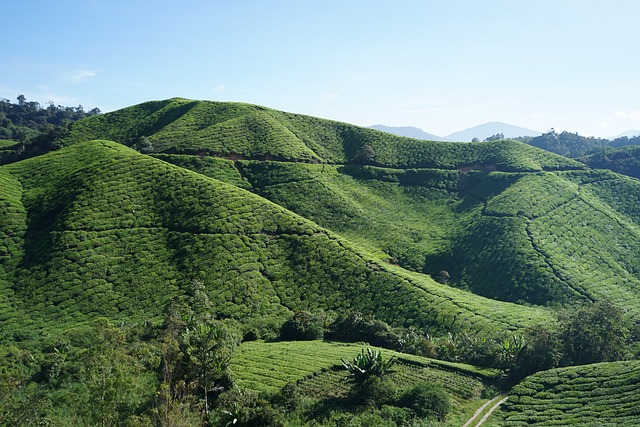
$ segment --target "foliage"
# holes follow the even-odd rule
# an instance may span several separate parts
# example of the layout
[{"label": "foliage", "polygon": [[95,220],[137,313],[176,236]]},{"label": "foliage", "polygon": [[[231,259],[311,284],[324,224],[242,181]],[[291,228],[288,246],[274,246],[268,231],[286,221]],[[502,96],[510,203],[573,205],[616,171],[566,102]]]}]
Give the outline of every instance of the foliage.
[{"label": "foliage", "polygon": [[342,360],[342,364],[348,373],[344,380],[356,384],[360,384],[372,377],[382,377],[394,371],[391,369],[397,360],[393,357],[386,359],[383,357],[379,350],[374,350],[368,348],[363,350],[351,361]]},{"label": "foliage", "polygon": [[283,324],[280,330],[280,339],[285,340],[311,340],[322,339],[324,335],[324,321],[322,316],[312,314],[303,310],[297,312]]},{"label": "foliage", "polygon": [[591,305],[566,313],[561,320],[562,324],[560,334],[564,347],[564,352],[567,363],[579,365],[600,362],[620,360],[624,354],[625,340],[625,329],[621,311],[610,303],[605,301],[600,301]]},{"label": "foliage", "polygon": [[419,417],[436,418],[442,422],[451,410],[451,401],[448,395],[441,385],[437,383],[420,382],[404,394],[400,399],[400,404],[413,410]]},{"label": "foliage", "polygon": [[394,333],[389,325],[371,315],[365,315],[356,311],[351,311],[340,315],[331,323],[327,334],[327,338],[335,340],[350,342],[367,342],[375,346],[390,348],[398,348],[400,338]]},{"label": "foliage", "polygon": [[225,392],[218,398],[217,405],[216,414],[214,414],[214,425],[227,426],[231,425],[246,426],[280,426],[284,425],[284,416],[279,412],[264,398],[254,391],[235,388]]},{"label": "foliage", "polygon": [[4,143],[0,143],[0,164],[14,162],[24,158],[42,154],[60,148],[61,140],[68,135],[70,125],[77,120],[100,114],[100,110],[95,108],[85,113],[83,106],[73,107],[65,107],[49,102],[47,107],[43,107],[36,101],[27,101],[24,95],[18,95],[16,104],[7,99],[0,99],[0,140],[5,139]]},{"label": "foliage", "polygon": [[562,355],[562,344],[558,333],[543,327],[534,327],[526,331],[524,341],[524,346],[518,353],[512,367],[509,372],[512,379],[518,381],[534,373],[554,368],[559,365]]},{"label": "foliage", "polygon": [[[630,145],[621,147],[616,149],[610,148],[603,149],[595,153],[577,159],[593,168],[604,169],[608,169],[618,173],[630,176],[636,178],[640,178],[640,145]],[[637,144],[640,144],[640,138],[637,137]]]},{"label": "foliage", "polygon": [[608,145],[609,141],[605,139],[590,137],[584,137],[577,134],[564,131],[559,134],[553,130],[551,131],[532,139],[528,143],[531,145],[558,154],[569,157],[578,157],[586,154],[595,149]]}]

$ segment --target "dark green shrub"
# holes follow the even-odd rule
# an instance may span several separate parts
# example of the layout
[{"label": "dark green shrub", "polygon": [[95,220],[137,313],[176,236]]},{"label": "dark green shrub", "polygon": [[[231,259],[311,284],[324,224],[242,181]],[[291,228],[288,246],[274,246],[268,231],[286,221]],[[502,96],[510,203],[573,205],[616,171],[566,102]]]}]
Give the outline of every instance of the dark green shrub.
[{"label": "dark green shrub", "polygon": [[322,339],[324,335],[323,321],[321,317],[310,313],[306,311],[298,311],[288,320],[283,324],[280,330],[280,339],[294,341],[298,340],[311,340]]},{"label": "dark green shrub", "polygon": [[353,386],[349,393],[349,397],[352,402],[374,408],[378,408],[384,405],[395,403],[398,393],[397,388],[393,382],[387,378],[376,376],[372,376]]},{"label": "dark green shrub", "polygon": [[561,331],[560,336],[564,344],[565,364],[580,365],[608,361],[620,360],[626,351],[624,337],[625,333],[622,313],[619,308],[606,301],[600,301],[575,311],[561,316]]},{"label": "dark green shrub", "polygon": [[212,424],[222,426],[234,425],[235,426],[280,426],[284,425],[284,417],[282,413],[275,408],[264,398],[257,393],[249,390],[232,389],[221,394],[218,399],[217,404],[217,409],[212,416]]},{"label": "dark green shrub", "polygon": [[520,380],[536,372],[550,369],[558,366],[561,358],[562,346],[558,334],[543,327],[536,327],[528,330],[525,336],[525,344],[516,357],[514,365],[510,372],[511,379]]},{"label": "dark green shrub", "polygon": [[365,315],[359,312],[351,312],[339,316],[330,326],[327,334],[327,338],[349,342],[366,342],[372,345],[382,347],[394,349],[398,347],[400,338],[391,328],[388,324],[369,315]]},{"label": "dark green shrub", "polygon": [[443,421],[451,409],[451,404],[449,396],[440,384],[427,382],[420,382],[399,399],[402,406],[412,409],[417,416],[425,418],[436,418]]},{"label": "dark green shrub", "polygon": [[302,406],[303,395],[299,389],[297,383],[288,383],[272,398],[272,402],[278,407],[287,413],[292,413]]}]

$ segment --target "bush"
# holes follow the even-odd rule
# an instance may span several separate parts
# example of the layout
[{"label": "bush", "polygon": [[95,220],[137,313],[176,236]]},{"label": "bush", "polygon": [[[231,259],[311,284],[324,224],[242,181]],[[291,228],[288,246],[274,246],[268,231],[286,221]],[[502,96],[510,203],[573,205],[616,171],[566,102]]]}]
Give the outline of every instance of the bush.
[{"label": "bush", "polygon": [[425,382],[421,382],[416,385],[403,396],[400,401],[402,406],[412,409],[417,416],[425,418],[431,418],[435,417],[439,420],[444,420],[446,416],[451,410],[451,404],[449,396],[440,384]]},{"label": "bush", "polygon": [[564,344],[565,363],[576,365],[590,364],[599,362],[620,360],[626,351],[624,338],[625,332],[624,323],[621,310],[607,301],[599,301],[591,305],[561,316],[561,331],[560,336]]},{"label": "bush", "polygon": [[284,425],[284,416],[265,399],[255,392],[248,390],[232,389],[221,394],[218,399],[217,404],[218,409],[213,415],[212,425],[229,426],[227,425],[242,426],[280,426]]},{"label": "bush", "polygon": [[302,340],[311,340],[322,339],[324,335],[323,321],[321,317],[310,313],[306,311],[298,311],[288,320],[283,324],[280,330],[280,339],[293,341]]},{"label": "bush", "polygon": [[371,316],[363,314],[359,312],[353,312],[341,315],[330,325],[327,338],[349,342],[366,342],[372,345],[382,347],[394,349],[399,347],[400,337],[394,333],[388,324]]},{"label": "bush", "polygon": [[393,382],[388,379],[376,376],[371,376],[360,383],[354,384],[349,393],[350,400],[356,404],[362,404],[368,407],[377,408],[381,407],[383,405],[394,403],[397,399],[397,388]]}]

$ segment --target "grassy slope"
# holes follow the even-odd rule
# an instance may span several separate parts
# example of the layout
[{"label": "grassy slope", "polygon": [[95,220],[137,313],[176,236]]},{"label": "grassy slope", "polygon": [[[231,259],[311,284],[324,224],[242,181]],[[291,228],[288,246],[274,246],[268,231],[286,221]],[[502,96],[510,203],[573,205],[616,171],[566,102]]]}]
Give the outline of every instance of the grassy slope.
[{"label": "grassy slope", "polygon": [[[512,170],[529,170],[583,168],[583,164],[512,141],[485,143],[452,143],[428,142],[395,136],[386,133],[337,122],[282,112],[248,104],[205,102],[175,98],[170,100],[148,102],[104,115],[94,116],[75,123],[66,145],[98,138],[116,141],[131,146],[141,136],[147,136],[156,152],[193,154],[205,152],[225,156],[233,156],[341,164],[357,161],[379,165],[404,168],[421,166],[448,169],[467,167]],[[372,149],[364,159],[360,152],[365,144]]]},{"label": "grassy slope", "polygon": [[628,362],[615,362],[556,369],[532,375],[513,388],[508,401],[487,425],[512,427],[531,425],[541,426],[562,425],[601,426],[636,426],[640,424],[640,361],[630,361]]},{"label": "grassy slope", "polygon": [[220,317],[245,318],[287,314],[289,310],[354,308],[373,313],[392,323],[421,326],[443,331],[469,328],[489,332],[520,329],[533,322],[545,322],[545,311],[492,301],[437,284],[425,276],[415,276],[386,265],[311,222],[240,188],[162,162],[111,142],[93,141],[0,168],[1,174],[14,183],[12,225],[25,234],[6,233],[1,244],[14,254],[5,264],[15,307],[29,309],[30,317],[20,326],[58,328],[101,315],[122,320],[140,320],[160,316],[164,304],[173,296],[185,293],[191,281],[203,282]]},{"label": "grassy slope", "polygon": [[[205,102],[176,99],[147,103],[77,122],[68,143],[92,137],[108,137],[130,144],[144,134],[153,144],[159,158],[253,191],[341,235],[378,256],[409,269],[434,275],[446,269],[453,285],[491,298],[522,303],[553,304],[608,298],[623,305],[633,319],[638,317],[639,298],[636,289],[640,284],[636,247],[637,185],[616,175],[607,177],[607,187],[595,182],[583,164],[513,141],[482,143],[452,143],[419,141],[336,122],[244,104]],[[612,200],[611,188],[630,197]],[[201,158],[190,156],[167,153],[200,153]],[[229,158],[201,157],[206,153]],[[581,249],[581,238],[590,243]]]}]

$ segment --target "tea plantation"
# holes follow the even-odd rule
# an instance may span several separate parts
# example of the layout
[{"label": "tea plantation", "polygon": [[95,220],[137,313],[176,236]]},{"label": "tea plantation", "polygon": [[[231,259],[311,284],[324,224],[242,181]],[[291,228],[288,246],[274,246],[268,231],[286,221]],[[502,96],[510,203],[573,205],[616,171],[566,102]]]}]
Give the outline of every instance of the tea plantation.
[{"label": "tea plantation", "polygon": [[640,419],[640,363],[636,361],[606,363],[550,370],[533,375],[512,389],[508,400],[497,417],[505,420],[495,425],[510,426],[523,426],[527,425],[546,426],[569,425],[592,426],[637,426]]},{"label": "tea plantation", "polygon": [[[322,425],[462,425],[482,403],[533,371],[574,363],[560,342],[568,336],[566,319],[577,310],[603,307],[616,315],[616,350],[600,361],[638,358],[640,313],[640,181],[513,141],[462,143],[420,141],[337,122],[246,104],[173,99],[149,102],[74,122],[52,152],[17,161],[15,140],[0,142],[0,268],[0,426],[12,425],[22,416],[26,425],[98,424],[109,412],[112,425],[226,425],[232,412],[241,425],[302,425],[315,419]],[[549,370],[529,376],[513,389],[507,404],[488,422],[492,425],[637,424],[637,362],[617,362]],[[342,315],[368,323],[390,349],[380,349],[383,358],[398,357],[394,373],[378,382],[359,384],[374,403],[359,401],[336,367],[362,350],[362,343],[276,341],[282,323],[300,314],[320,319],[325,332]],[[411,400],[422,393],[449,397],[455,408],[448,417],[422,414]],[[107,366],[124,393],[113,393],[110,408],[88,404],[109,384],[97,381],[100,363]],[[439,384],[435,390],[411,389],[415,383]],[[436,361],[393,351],[401,350],[448,360]],[[130,363],[109,364],[100,352]],[[468,361],[503,371],[489,370],[453,362]],[[535,361],[537,345],[547,359]],[[43,403],[29,413],[29,401]],[[280,417],[287,413],[294,418],[287,424]]]}]

